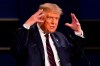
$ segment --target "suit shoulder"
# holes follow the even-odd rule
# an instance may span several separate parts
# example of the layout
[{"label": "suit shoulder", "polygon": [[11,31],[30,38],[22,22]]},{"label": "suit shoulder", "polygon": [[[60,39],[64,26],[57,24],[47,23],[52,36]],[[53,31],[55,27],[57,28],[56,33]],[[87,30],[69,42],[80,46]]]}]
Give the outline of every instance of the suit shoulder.
[{"label": "suit shoulder", "polygon": [[64,36],[64,34],[60,32],[56,31],[55,33],[54,31],[54,35],[60,36]]}]

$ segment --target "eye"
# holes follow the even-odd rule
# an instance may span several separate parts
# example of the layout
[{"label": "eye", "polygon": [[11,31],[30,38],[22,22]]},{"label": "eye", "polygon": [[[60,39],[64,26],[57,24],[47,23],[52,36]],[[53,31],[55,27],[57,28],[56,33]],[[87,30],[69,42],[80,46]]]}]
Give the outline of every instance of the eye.
[{"label": "eye", "polygon": [[52,19],[52,17],[47,17],[48,19]]},{"label": "eye", "polygon": [[54,18],[49,16],[47,18],[48,20],[52,20]]}]

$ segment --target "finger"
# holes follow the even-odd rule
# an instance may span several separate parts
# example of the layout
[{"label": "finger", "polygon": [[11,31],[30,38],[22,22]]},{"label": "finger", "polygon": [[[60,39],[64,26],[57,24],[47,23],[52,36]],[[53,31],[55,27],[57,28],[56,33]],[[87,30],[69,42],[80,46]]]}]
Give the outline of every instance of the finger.
[{"label": "finger", "polygon": [[78,22],[75,24],[80,25],[80,23]]},{"label": "finger", "polygon": [[42,14],[38,15],[38,18],[42,18],[45,14],[46,13],[40,13]]},{"label": "finger", "polygon": [[44,20],[37,20],[37,22],[44,22]]},{"label": "finger", "polygon": [[76,14],[71,13],[72,20],[73,19],[77,19],[75,15]]},{"label": "finger", "polygon": [[44,9],[40,9],[33,15],[37,16],[41,14],[42,14],[43,10]]},{"label": "finger", "polygon": [[42,17],[44,17],[44,13],[42,13],[42,14],[38,16],[37,21],[42,22],[44,22],[44,18]]},{"label": "finger", "polygon": [[78,22],[78,20],[75,15],[76,14],[71,13],[72,21],[73,22]]}]

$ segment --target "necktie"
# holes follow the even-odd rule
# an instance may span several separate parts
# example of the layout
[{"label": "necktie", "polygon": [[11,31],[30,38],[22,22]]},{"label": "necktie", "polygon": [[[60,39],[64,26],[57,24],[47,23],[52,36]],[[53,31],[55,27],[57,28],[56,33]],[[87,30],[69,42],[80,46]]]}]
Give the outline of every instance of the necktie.
[{"label": "necktie", "polygon": [[56,66],[56,65],[53,53],[52,49],[50,45],[49,39],[49,35],[48,34],[44,35],[46,36],[46,45],[48,57],[50,64],[50,66]]}]

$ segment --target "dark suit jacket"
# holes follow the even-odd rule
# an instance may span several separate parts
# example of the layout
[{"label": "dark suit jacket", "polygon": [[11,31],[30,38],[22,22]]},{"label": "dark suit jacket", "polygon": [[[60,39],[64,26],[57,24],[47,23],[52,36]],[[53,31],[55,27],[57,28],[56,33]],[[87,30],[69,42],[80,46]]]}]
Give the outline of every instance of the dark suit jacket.
[{"label": "dark suit jacket", "polygon": [[[16,32],[16,34],[15,35],[16,37],[15,37],[11,48],[11,52],[13,56],[16,58],[16,64],[17,66],[45,66],[44,62],[45,62],[45,59],[44,59],[45,57],[44,57],[44,49],[43,49],[43,44],[42,44],[42,41],[37,26],[35,25],[30,28],[28,31],[28,30],[22,27],[22,28],[18,29]],[[72,66],[83,66],[83,64],[81,65],[79,63],[81,62],[79,62],[81,58],[82,59],[84,57],[82,56],[83,55],[83,52],[82,51],[83,51],[83,48],[82,47],[83,45],[81,44],[83,42],[83,39],[79,37],[74,36],[76,40],[76,42],[74,42],[74,38],[70,36],[72,40],[73,40],[71,44],[68,40],[62,33],[59,32],[55,32],[50,34],[53,40],[57,50],[58,53],[58,55],[60,59],[60,64],[61,64],[61,66],[71,66],[72,65]],[[79,62],[78,64],[79,64],[79,65],[77,65],[77,62]],[[75,44],[72,44],[72,43],[75,43]],[[77,44],[77,43],[79,43]],[[78,44],[80,44],[78,45]],[[77,39],[76,38],[77,38]],[[77,41],[78,41],[78,42]],[[70,60],[71,59],[71,60]],[[82,60],[83,61],[83,60]],[[83,63],[83,62],[82,62]],[[86,65],[85,66],[86,66]]]}]

